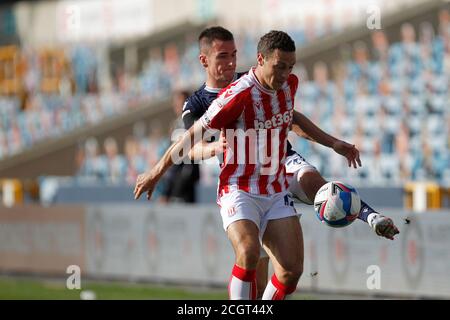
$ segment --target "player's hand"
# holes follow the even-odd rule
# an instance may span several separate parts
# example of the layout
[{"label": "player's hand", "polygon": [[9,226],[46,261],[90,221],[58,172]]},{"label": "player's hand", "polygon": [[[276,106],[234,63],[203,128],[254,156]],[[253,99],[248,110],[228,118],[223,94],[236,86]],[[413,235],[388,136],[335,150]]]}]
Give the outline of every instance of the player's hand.
[{"label": "player's hand", "polygon": [[394,224],[392,219],[388,217],[378,214],[372,219],[371,224],[372,228],[373,228],[377,235],[382,236],[388,239],[393,240],[394,240],[394,236],[400,233],[398,229]]},{"label": "player's hand", "polygon": [[150,171],[150,172],[142,174],[139,175],[136,180],[136,184],[134,190],[134,192],[135,200],[139,199],[140,196],[145,192],[147,192],[147,199],[150,200],[152,194],[158,180],[158,177],[152,172],[154,171]]},{"label": "player's hand", "polygon": [[357,165],[362,166],[360,158],[359,150],[353,145],[341,140],[337,140],[333,145],[333,150],[337,153],[343,156],[347,159],[349,168],[353,165],[353,166],[356,170],[357,166]]}]

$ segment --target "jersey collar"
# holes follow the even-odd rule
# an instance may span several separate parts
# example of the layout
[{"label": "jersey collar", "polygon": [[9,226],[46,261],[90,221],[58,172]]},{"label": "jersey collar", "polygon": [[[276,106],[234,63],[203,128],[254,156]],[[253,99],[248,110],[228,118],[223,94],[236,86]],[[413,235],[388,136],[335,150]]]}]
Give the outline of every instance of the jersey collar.
[{"label": "jersey collar", "polygon": [[211,93],[218,93],[223,89],[219,88],[213,88],[205,85],[205,90]]},{"label": "jersey collar", "polygon": [[[210,87],[205,84],[205,90],[211,93],[218,93],[224,88],[214,88]],[[229,83],[231,83],[237,80],[238,76],[238,75],[239,74],[235,73],[233,78],[231,82]]]},{"label": "jersey collar", "polygon": [[250,77],[254,80],[255,83],[258,88],[259,89],[265,93],[271,95],[276,93],[276,90],[266,89],[268,88],[262,87],[264,86],[260,83],[255,74],[255,71],[256,67],[252,67],[249,72]]}]

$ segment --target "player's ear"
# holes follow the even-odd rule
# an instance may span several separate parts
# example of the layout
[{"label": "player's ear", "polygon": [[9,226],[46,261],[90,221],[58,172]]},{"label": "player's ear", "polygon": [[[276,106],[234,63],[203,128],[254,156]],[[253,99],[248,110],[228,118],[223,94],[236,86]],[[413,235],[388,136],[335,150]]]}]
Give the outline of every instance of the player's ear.
[{"label": "player's ear", "polygon": [[208,66],[207,56],[203,54],[200,54],[199,56],[199,60],[203,67],[207,68]]},{"label": "player's ear", "polygon": [[258,53],[257,56],[257,61],[259,66],[263,66],[264,64],[264,57],[262,53]]}]

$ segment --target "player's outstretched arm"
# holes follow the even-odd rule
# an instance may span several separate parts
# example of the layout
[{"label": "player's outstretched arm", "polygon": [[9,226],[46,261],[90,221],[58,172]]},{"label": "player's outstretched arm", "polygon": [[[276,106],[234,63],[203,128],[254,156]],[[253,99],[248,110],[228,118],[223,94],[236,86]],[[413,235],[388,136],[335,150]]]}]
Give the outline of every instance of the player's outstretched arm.
[{"label": "player's outstretched arm", "polygon": [[[299,112],[294,110],[293,119],[293,124],[294,130],[292,130],[301,136],[308,138],[308,139],[328,147],[332,148],[333,144],[339,140],[328,134],[322,130],[317,126],[303,114]],[[294,126],[298,126],[297,130]]]},{"label": "player's outstretched arm", "polygon": [[353,165],[354,168],[357,168],[357,165],[362,166],[360,158],[359,151],[355,146],[344,141],[338,139],[330,135],[322,130],[318,127],[309,119],[303,114],[299,112],[294,110],[293,119],[293,131],[300,136],[305,137],[308,139],[333,149],[337,153],[343,156],[347,159],[349,167]]},{"label": "player's outstretched arm", "polygon": [[200,121],[197,121],[188,131],[183,134],[182,138],[171,145],[156,165],[148,172],[141,174],[137,177],[136,184],[134,190],[134,196],[137,200],[145,192],[147,192],[147,199],[150,200],[153,191],[157,183],[165,172],[172,164],[180,162],[188,155],[188,153],[197,142],[201,140],[205,131]]}]

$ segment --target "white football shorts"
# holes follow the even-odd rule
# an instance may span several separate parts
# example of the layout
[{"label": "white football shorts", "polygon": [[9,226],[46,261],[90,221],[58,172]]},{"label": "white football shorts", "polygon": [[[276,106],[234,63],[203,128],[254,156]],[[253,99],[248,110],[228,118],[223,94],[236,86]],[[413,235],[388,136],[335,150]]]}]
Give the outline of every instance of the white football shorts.
[{"label": "white football shorts", "polygon": [[287,191],[268,196],[264,195],[254,195],[241,190],[236,190],[221,196],[218,203],[221,207],[220,211],[222,218],[224,231],[227,231],[228,226],[233,222],[244,219],[253,221],[259,229],[259,238],[261,243],[268,221],[293,216],[301,216],[296,211],[294,207],[294,203],[290,195]]},{"label": "white football shorts", "polygon": [[312,205],[314,203],[309,200],[300,183],[299,184],[299,180],[304,173],[312,171],[317,171],[317,169],[303,158],[302,156],[295,152],[295,153],[287,157],[285,163],[287,180],[289,184],[289,191],[297,198],[304,203]]}]

